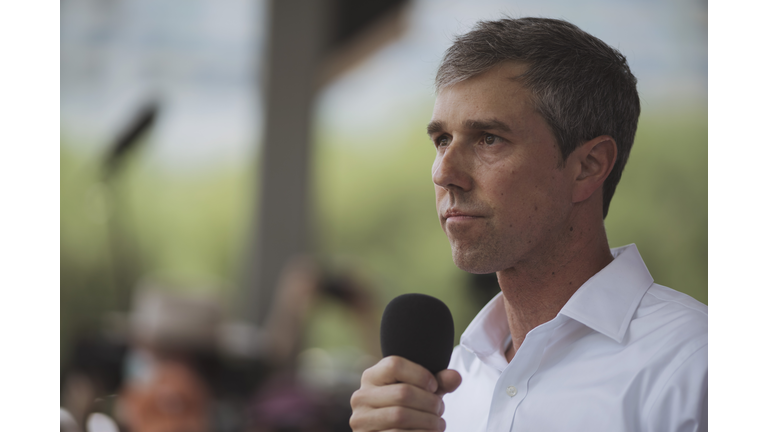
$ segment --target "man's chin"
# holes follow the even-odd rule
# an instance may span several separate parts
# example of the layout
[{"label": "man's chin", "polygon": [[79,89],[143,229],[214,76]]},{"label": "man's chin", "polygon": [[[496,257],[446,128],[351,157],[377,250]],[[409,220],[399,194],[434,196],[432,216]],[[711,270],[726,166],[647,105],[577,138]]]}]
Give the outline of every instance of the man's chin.
[{"label": "man's chin", "polygon": [[470,273],[477,274],[483,274],[494,273],[498,271],[496,263],[494,261],[488,254],[476,251],[471,252],[465,251],[458,251],[454,249],[452,251],[452,257],[455,265],[459,268]]}]

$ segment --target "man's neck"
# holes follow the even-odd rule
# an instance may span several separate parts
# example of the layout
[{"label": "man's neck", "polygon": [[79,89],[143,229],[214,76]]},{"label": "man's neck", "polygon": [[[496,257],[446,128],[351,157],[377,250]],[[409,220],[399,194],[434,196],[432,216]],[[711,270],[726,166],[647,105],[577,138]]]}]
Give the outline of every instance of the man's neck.
[{"label": "man's neck", "polygon": [[506,349],[506,360],[510,361],[521,346],[527,334],[534,328],[553,319],[580,286],[613,260],[604,229],[600,229],[599,235],[591,236],[586,243],[580,242],[563,245],[555,259],[547,259],[546,264],[531,262],[518,265],[497,273],[498,280],[503,294],[507,319],[513,343]]}]

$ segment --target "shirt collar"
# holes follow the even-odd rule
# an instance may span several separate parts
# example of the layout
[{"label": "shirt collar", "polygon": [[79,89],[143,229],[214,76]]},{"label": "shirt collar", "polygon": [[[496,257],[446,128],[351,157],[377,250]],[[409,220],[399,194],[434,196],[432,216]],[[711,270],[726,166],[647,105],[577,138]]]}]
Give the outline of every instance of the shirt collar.
[{"label": "shirt collar", "polygon": [[[582,285],[569,300],[558,315],[563,315],[575,320],[613,339],[618,342],[622,341],[632,317],[646,291],[652,284],[653,280],[634,244],[611,250],[614,260]],[[509,336],[509,332],[502,294],[499,293],[480,311],[461,336],[460,346],[472,352],[484,361],[493,364],[501,371],[507,364],[504,354]]]},{"label": "shirt collar", "polygon": [[635,245],[630,245],[610,250],[615,259],[582,285],[564,306],[560,313],[582,323],[587,326],[613,339],[618,342],[622,341],[631,320],[644,294],[653,283],[653,279],[646,267]]},{"label": "shirt collar", "polygon": [[502,293],[500,292],[481,310],[469,325],[460,338],[460,345],[465,349],[473,353],[484,362],[491,364],[501,371],[506,367],[507,362],[504,354],[510,335]]}]

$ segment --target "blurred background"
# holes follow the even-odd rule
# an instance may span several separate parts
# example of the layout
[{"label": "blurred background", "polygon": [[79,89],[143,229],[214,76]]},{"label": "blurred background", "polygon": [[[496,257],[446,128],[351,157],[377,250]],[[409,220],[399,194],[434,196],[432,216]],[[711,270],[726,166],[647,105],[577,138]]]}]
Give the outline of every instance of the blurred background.
[{"label": "blurred background", "polygon": [[442,298],[453,312],[457,339],[478,310],[498,290],[494,277],[472,276],[456,268],[436,216],[430,169],[435,150],[424,132],[435,97],[432,83],[439,61],[455,35],[468,31],[476,21],[509,15],[564,18],[621,50],[638,79],[642,113],[633,151],[605,223],[612,248],[635,242],[655,280],[707,303],[707,2],[697,0],[483,1],[219,0],[65,0],[60,3],[61,228],[60,355],[62,405],[81,428],[96,413],[120,420],[121,431],[347,430],[348,397],[359,383],[359,373],[378,359],[378,320],[385,304],[400,293],[419,292]]}]

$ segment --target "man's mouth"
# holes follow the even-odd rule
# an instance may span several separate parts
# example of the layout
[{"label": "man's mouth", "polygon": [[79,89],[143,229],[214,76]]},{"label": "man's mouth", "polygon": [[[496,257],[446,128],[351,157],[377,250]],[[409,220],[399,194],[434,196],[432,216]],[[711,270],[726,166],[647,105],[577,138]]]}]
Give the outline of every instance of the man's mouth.
[{"label": "man's mouth", "polygon": [[444,212],[442,216],[444,220],[449,221],[463,221],[475,219],[482,217],[476,214],[460,210],[452,209]]}]

